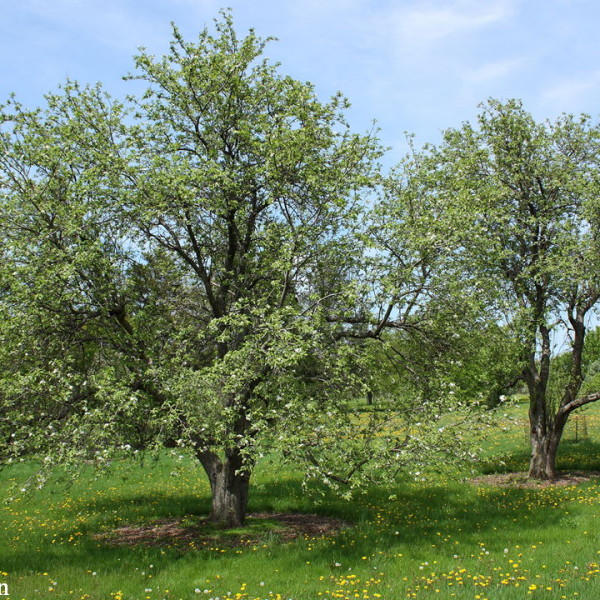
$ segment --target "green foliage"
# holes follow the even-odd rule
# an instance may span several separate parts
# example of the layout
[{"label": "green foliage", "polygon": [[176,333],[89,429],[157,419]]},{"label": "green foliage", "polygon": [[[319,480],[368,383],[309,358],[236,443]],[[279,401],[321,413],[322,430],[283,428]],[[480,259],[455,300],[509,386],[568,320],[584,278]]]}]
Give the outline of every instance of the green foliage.
[{"label": "green foliage", "polygon": [[[108,465],[112,457],[166,446],[187,448],[201,461],[213,483],[222,466],[231,466],[232,480],[248,475],[259,457],[275,448],[308,465],[308,474],[336,486],[386,477],[405,465],[433,463],[446,453],[469,458],[468,440],[452,434],[462,417],[447,414],[467,409],[469,426],[476,429],[476,407],[495,403],[544,355],[552,323],[566,306],[571,320],[585,314],[598,298],[597,205],[594,176],[598,133],[587,118],[563,117],[554,124],[538,125],[517,102],[490,102],[481,114],[478,131],[469,125],[447,132],[443,146],[413,153],[384,178],[377,162],[383,152],[374,133],[355,134],[344,119],[349,103],[341,94],[322,103],[311,85],[291,79],[263,57],[267,43],[252,31],[240,38],[228,11],[190,43],[174,28],[169,53],[159,59],[141,50],[130,78],[147,84],[142,96],[118,103],[100,88],[68,82],[39,109],[30,111],[11,98],[0,111],[0,186],[2,197],[0,220],[0,460],[5,463],[37,453],[49,468],[56,463]],[[385,400],[386,411],[356,412],[357,400],[369,392]],[[584,375],[575,359],[567,369],[569,399],[577,393]]]},{"label": "green foliage", "polygon": [[584,379],[581,391],[582,394],[587,394],[595,392],[600,389],[600,328],[596,328],[588,332],[586,338],[586,342],[583,354],[583,363]]},{"label": "green foliage", "polygon": [[[98,87],[84,88],[69,81],[57,94],[47,95],[45,107],[30,111],[11,99],[2,109],[0,184],[2,188],[0,334],[1,459],[5,463],[36,452],[47,464],[108,464],[113,456],[166,446],[188,447],[214,476],[218,461],[231,462],[234,478],[250,472],[257,458],[274,447],[308,463],[310,476],[351,483],[371,463],[373,476],[387,475],[385,464],[404,465],[420,446],[431,461],[443,447],[436,420],[423,418],[437,403],[452,404],[450,396],[411,394],[391,414],[352,418],[356,401],[374,380],[372,347],[387,328],[412,335],[413,347],[428,336],[442,338],[445,309],[438,295],[448,288],[427,235],[429,209],[418,212],[408,196],[393,204],[376,201],[376,194],[385,194],[377,161],[383,152],[374,134],[353,134],[344,117],[349,102],[340,95],[321,103],[311,85],[291,79],[262,57],[267,42],[253,32],[238,38],[229,12],[223,12],[213,31],[203,30],[195,42],[185,41],[175,27],[169,53],[160,59],[141,51],[132,78],[148,84],[145,94],[121,104]],[[409,440],[402,442],[415,422],[428,424]]]},{"label": "green foliage", "polygon": [[[481,280],[486,276],[495,287],[498,301],[511,302],[508,306],[514,313],[514,296],[524,300],[527,313],[536,298],[544,315],[553,313],[572,301],[573,294],[582,301],[594,291],[597,259],[593,246],[595,222],[587,219],[588,209],[596,194],[593,174],[597,167],[598,131],[588,117],[563,116],[556,123],[538,124],[516,100],[504,104],[491,100],[480,115],[478,131],[466,123],[462,129],[446,131],[444,145],[430,157],[441,167],[436,176],[453,195],[445,193],[440,210],[444,208],[455,227],[451,230],[463,249],[471,270],[477,269]],[[519,313],[519,318],[525,323],[540,315]]]},{"label": "green foliage", "polygon": [[[558,439],[570,413],[583,404],[598,399],[595,394],[580,396],[580,390],[584,375],[585,322],[600,297],[598,238],[600,223],[596,214],[600,129],[589,117],[564,115],[552,123],[537,123],[517,100],[502,102],[491,100],[482,107],[477,128],[467,123],[459,129],[447,130],[441,147],[428,149],[423,158],[424,177],[442,229],[452,250],[449,256],[455,270],[471,285],[476,301],[488,306],[492,316],[501,323],[509,346],[516,349],[514,369],[527,385],[530,397],[532,442],[547,448],[551,435]],[[552,335],[570,339],[570,358],[552,359]],[[554,454],[535,450],[533,458],[549,461],[544,468],[531,464],[536,476],[552,477]]]},{"label": "green foliage", "polygon": [[[514,358],[518,351],[509,329],[505,326],[498,306],[489,301],[497,292],[494,281],[480,276],[472,269],[464,247],[470,234],[468,211],[474,207],[451,208],[453,190],[446,187],[457,183],[451,174],[446,172],[439,152],[431,147],[419,152],[414,149],[390,174],[384,182],[382,201],[376,206],[371,238],[379,251],[380,286],[395,291],[397,297],[395,306],[401,326],[394,334],[387,335],[387,347],[382,350],[386,360],[379,361],[396,372],[405,396],[428,399],[443,398],[447,407],[484,402],[493,406],[512,389],[519,374]],[[379,369],[373,378],[379,388],[383,380]]]},{"label": "green foliage", "polygon": [[[379,148],[374,138],[352,134],[342,116],[348,102],[340,96],[321,104],[311,86],[282,75],[261,56],[266,42],[252,33],[239,40],[228,12],[216,24],[216,37],[205,29],[195,44],[184,41],[176,28],[169,55],[157,60],[144,52],[136,58],[137,78],[148,83],[147,93],[127,109],[98,88],[82,88],[69,82],[59,94],[47,96],[46,108],[30,111],[11,100],[2,111],[2,297],[3,431],[11,436],[6,452],[13,456],[53,447],[61,459],[108,458],[105,452],[165,443],[193,446],[197,452],[237,448],[252,464],[262,432],[280,424],[282,409],[307,405],[307,390],[320,404],[348,394],[355,384],[348,366],[354,355],[332,338],[324,314],[329,307],[344,306],[351,294],[350,279],[338,276],[350,269],[361,248],[352,244],[362,190],[371,183]],[[318,386],[298,374],[309,357],[320,364]]]}]

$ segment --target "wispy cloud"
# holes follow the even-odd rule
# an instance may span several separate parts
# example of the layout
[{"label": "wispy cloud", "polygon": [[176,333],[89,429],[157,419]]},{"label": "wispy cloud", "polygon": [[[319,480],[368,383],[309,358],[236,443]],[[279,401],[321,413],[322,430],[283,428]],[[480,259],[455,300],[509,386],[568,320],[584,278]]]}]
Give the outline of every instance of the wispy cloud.
[{"label": "wispy cloud", "polygon": [[396,33],[402,41],[424,45],[451,37],[477,31],[485,27],[503,20],[513,13],[513,0],[497,0],[489,2],[484,2],[468,0],[458,0],[453,2],[437,2],[417,3],[407,8],[403,7],[396,9],[392,20],[395,24]]},{"label": "wispy cloud", "polygon": [[513,75],[518,71],[524,68],[530,61],[526,58],[516,58],[489,62],[473,68],[466,68],[464,71],[464,79],[470,83],[475,84],[482,84],[494,82],[508,77]]},{"label": "wispy cloud", "polygon": [[562,110],[577,110],[578,106],[589,104],[592,99],[596,99],[600,94],[600,70],[596,70],[585,75],[575,78],[564,79],[551,85],[545,89],[541,96],[541,104],[547,106],[558,107]]},{"label": "wispy cloud", "polygon": [[[216,14],[218,7],[216,0],[169,0],[161,2],[146,1],[144,7],[131,0],[54,0],[50,3],[46,0],[21,0],[20,10],[28,13],[45,25],[47,29],[61,29],[116,51],[131,51],[141,45],[152,46],[164,41],[164,32],[171,18],[170,13],[180,14],[183,7],[191,20],[195,14],[199,17],[209,12]],[[163,15],[162,20],[157,14]],[[199,23],[199,29],[204,23]]]},{"label": "wispy cloud", "polygon": [[376,116],[385,134],[396,142],[404,129],[430,140],[442,129],[474,116],[478,102],[487,97],[519,97],[542,114],[556,110],[595,111],[600,93],[600,53],[595,28],[600,17],[600,4],[589,0],[302,0],[149,0],[22,0],[5,3],[0,31],[0,88],[33,98],[69,76],[82,81],[103,81],[111,91],[121,85],[120,76],[133,68],[131,58],[140,44],[156,55],[168,51],[171,20],[176,22],[186,39],[192,39],[218,15],[219,7],[232,6],[236,27],[242,35],[252,26],[262,36],[274,35],[282,41],[269,46],[268,54],[295,78],[313,81],[323,99],[340,89],[353,101],[352,120],[362,130]]}]

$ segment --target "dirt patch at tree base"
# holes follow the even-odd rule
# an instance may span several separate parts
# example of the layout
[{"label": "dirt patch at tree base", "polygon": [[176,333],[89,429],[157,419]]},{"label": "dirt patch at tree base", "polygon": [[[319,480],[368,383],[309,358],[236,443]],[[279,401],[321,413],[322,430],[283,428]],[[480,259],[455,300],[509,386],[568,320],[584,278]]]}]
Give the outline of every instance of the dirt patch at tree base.
[{"label": "dirt patch at tree base", "polygon": [[572,471],[557,472],[557,478],[550,480],[539,480],[529,479],[527,472],[515,472],[499,474],[492,474],[475,477],[469,481],[475,485],[492,485],[502,487],[511,487],[536,489],[552,487],[561,487],[575,485],[588,481],[600,478],[600,471],[583,471],[578,470]]},{"label": "dirt patch at tree base", "polygon": [[95,539],[111,546],[166,546],[187,547],[191,549],[200,549],[217,550],[263,544],[268,541],[292,541],[298,538],[313,539],[336,534],[342,529],[349,528],[350,524],[340,519],[314,514],[278,513],[254,513],[247,516],[247,523],[270,522],[272,526],[258,533],[249,528],[248,532],[241,533],[215,530],[207,518],[195,519],[194,523],[187,518],[161,519],[148,524],[123,526],[101,534],[94,535]]}]

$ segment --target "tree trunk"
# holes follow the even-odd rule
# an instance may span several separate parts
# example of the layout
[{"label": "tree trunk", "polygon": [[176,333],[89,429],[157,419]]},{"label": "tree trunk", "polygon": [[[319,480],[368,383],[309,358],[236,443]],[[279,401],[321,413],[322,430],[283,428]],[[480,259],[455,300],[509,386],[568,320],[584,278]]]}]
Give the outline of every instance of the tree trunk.
[{"label": "tree trunk", "polygon": [[225,458],[221,459],[217,454],[210,452],[201,452],[198,456],[209,478],[212,496],[211,512],[209,519],[219,527],[224,529],[244,526],[247,508],[250,472],[242,469],[243,463],[238,450],[227,451]]},{"label": "tree trunk", "polygon": [[533,479],[546,480],[553,480],[556,476],[556,462],[557,452],[564,428],[564,424],[559,423],[555,423],[553,427],[548,427],[545,431],[541,431],[535,427],[532,427],[530,435],[531,443],[531,457],[529,471],[529,477]]},{"label": "tree trunk", "polygon": [[[589,403],[600,400],[600,393],[589,394],[582,397],[578,397],[583,379],[582,369],[584,344],[586,332],[584,322],[586,314],[600,298],[600,294],[593,293],[584,305],[578,306],[575,297],[569,307],[568,317],[573,331],[573,341],[571,352],[572,363],[570,376],[558,409],[553,415],[551,411],[551,404],[547,397],[547,389],[550,376],[551,357],[550,328],[543,324],[537,325],[541,340],[541,356],[538,364],[535,351],[530,351],[527,357],[529,366],[523,371],[523,377],[528,386],[530,402],[529,415],[530,422],[531,456],[529,477],[536,479],[554,479],[556,475],[556,458],[558,449],[568,418],[573,411]],[[542,314],[543,302],[534,321],[538,322]],[[535,333],[532,333],[530,347],[535,349]]]}]

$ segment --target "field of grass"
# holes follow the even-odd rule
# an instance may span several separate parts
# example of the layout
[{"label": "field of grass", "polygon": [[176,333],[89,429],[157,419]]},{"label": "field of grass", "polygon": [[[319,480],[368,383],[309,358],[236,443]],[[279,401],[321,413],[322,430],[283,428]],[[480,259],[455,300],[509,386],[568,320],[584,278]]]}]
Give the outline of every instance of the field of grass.
[{"label": "field of grass", "polygon": [[[563,487],[523,488],[476,484],[454,477],[402,482],[393,488],[371,490],[349,502],[326,496],[317,501],[303,492],[298,474],[269,462],[260,465],[252,484],[250,512],[299,512],[326,515],[342,519],[353,526],[323,537],[282,538],[270,521],[249,520],[247,529],[237,532],[235,544],[225,536],[160,544],[116,545],[109,543],[116,527],[156,524],[179,518],[192,527],[209,508],[208,486],[201,470],[190,461],[167,457],[158,463],[141,468],[128,462],[117,463],[109,478],[80,480],[67,489],[50,487],[0,507],[0,583],[6,583],[12,600],[44,598],[90,600],[262,599],[325,600],[417,599],[512,600],[529,598],[594,600],[600,597],[600,479]],[[509,409],[512,417],[490,433],[481,472],[526,469],[527,457],[524,405]],[[585,437],[579,422],[576,442],[572,424],[567,432],[558,468],[600,470],[600,410],[587,411]],[[26,478],[33,467],[25,463],[0,472],[1,495],[8,496],[10,486]]]}]

